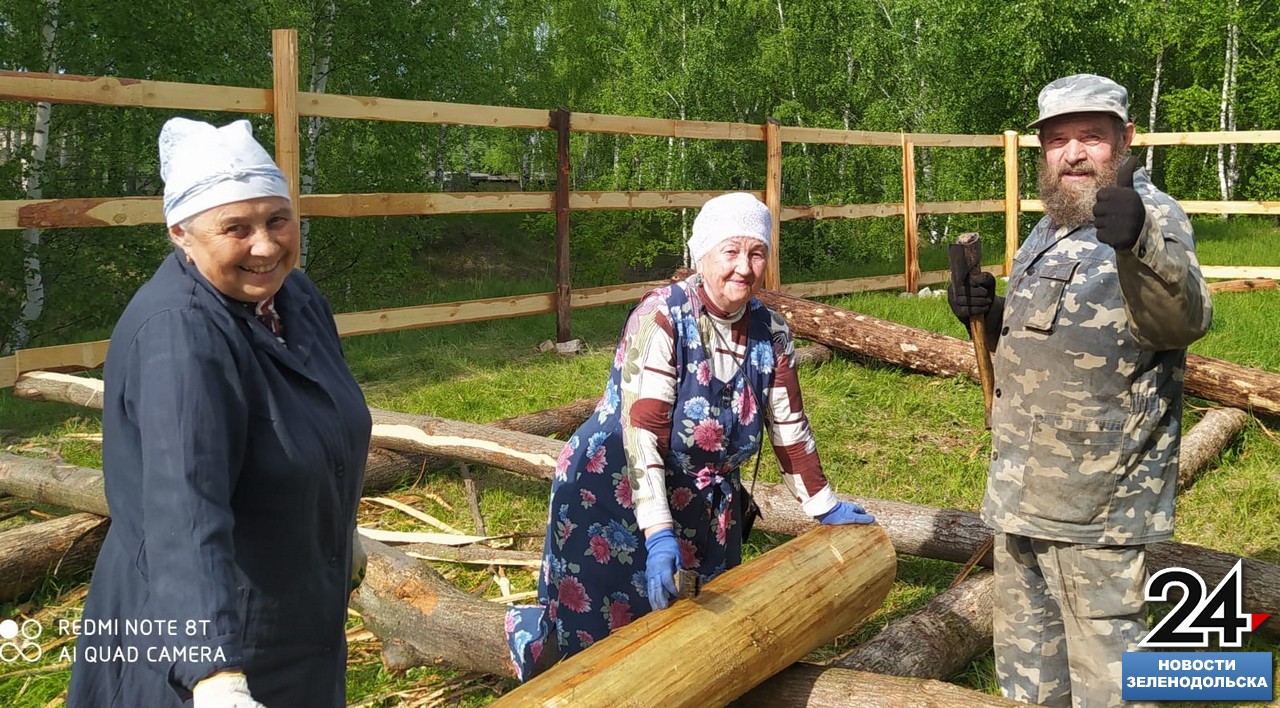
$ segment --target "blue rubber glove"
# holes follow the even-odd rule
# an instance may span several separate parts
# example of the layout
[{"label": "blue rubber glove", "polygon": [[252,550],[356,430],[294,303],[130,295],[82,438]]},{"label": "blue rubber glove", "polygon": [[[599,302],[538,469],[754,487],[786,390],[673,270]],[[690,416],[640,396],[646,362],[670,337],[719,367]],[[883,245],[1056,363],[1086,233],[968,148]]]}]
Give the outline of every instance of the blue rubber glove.
[{"label": "blue rubber glove", "polygon": [[665,528],[648,535],[645,542],[647,553],[646,573],[647,591],[652,609],[659,610],[667,608],[670,601],[677,593],[675,578],[676,572],[682,568],[681,556],[678,543],[672,529]]},{"label": "blue rubber glove", "polygon": [[874,516],[869,514],[860,506],[851,502],[841,501],[836,506],[827,512],[816,517],[817,521],[824,525],[863,524],[868,524],[874,522]]}]

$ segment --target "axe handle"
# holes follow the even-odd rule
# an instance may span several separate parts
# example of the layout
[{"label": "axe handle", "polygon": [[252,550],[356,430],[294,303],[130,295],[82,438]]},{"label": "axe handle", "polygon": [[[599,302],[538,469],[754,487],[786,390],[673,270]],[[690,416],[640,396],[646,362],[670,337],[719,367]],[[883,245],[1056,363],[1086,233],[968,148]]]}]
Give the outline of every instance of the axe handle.
[{"label": "axe handle", "polygon": [[[987,429],[991,429],[991,412],[994,388],[994,377],[991,356],[987,344],[985,325],[982,317],[972,317],[967,325],[974,348],[984,404],[984,423]],[[967,233],[961,235],[957,241],[963,252],[963,273],[966,278],[968,274],[979,272],[981,264],[981,241],[977,233]],[[958,274],[954,272],[957,265],[953,263],[953,282]]]}]

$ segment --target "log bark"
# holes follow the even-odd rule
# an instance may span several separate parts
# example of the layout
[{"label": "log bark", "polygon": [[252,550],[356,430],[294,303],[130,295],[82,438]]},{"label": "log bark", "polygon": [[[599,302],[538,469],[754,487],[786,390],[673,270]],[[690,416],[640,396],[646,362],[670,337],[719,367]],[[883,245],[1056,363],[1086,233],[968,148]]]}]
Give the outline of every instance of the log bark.
[{"label": "log bark", "polygon": [[573,433],[594,410],[599,401],[599,397],[581,399],[562,406],[513,417],[496,420],[488,425],[501,429],[541,436],[566,438]]},{"label": "log bark", "polygon": [[989,571],[971,576],[959,585],[934,597],[918,611],[889,623],[878,633],[849,652],[830,662],[829,666],[913,678],[945,679],[958,672],[992,646],[994,574]]},{"label": "log bark", "polygon": [[1181,441],[1178,487],[1180,491],[1191,486],[1198,475],[1203,471],[1220,455],[1222,451],[1245,427],[1249,419],[1248,414],[1241,410],[1233,408],[1214,408],[1207,412],[1198,423],[1185,434]]},{"label": "log bark", "polygon": [[798,662],[768,680],[731,704],[735,708],[776,708],[780,706],[814,708],[845,708],[853,704],[863,708],[899,708],[903,706],[941,708],[976,708],[1026,705],[937,680],[898,677],[840,668],[830,668]]},{"label": "log bark", "polygon": [[360,613],[365,626],[382,640],[383,661],[389,670],[397,671],[419,666],[446,666],[504,676],[512,676],[503,630],[505,606],[479,599],[459,589],[423,563],[385,545],[367,538],[360,538],[368,559],[366,578],[352,597],[352,606]]},{"label": "log bark", "polygon": [[13,528],[0,533],[0,601],[12,601],[27,594],[39,586],[46,578],[60,574],[72,574],[92,569],[109,525],[109,520],[101,516],[88,513],[77,513]]},{"label": "log bark", "polygon": [[[675,602],[667,609],[640,617],[589,648],[558,663],[495,702],[492,706],[559,705],[627,706],[634,705],[690,706],[724,705],[870,616],[883,602],[894,582],[897,561],[888,536],[876,525],[820,526],[714,578],[696,597]],[[673,657],[697,657],[697,671],[671,671]]]},{"label": "log bark", "polygon": [[566,443],[545,437],[498,429],[488,426],[422,415],[407,414],[371,409],[373,417],[372,445],[402,452],[430,454],[498,467],[526,475],[550,479],[558,456]]}]

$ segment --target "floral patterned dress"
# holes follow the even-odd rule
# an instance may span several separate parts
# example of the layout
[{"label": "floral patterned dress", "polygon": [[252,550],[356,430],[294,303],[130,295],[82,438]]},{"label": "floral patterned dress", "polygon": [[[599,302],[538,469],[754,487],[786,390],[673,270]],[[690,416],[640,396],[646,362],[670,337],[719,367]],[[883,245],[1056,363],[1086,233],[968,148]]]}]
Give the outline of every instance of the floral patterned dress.
[{"label": "floral patterned dress", "polygon": [[629,423],[623,420],[622,383],[639,372],[641,353],[634,323],[653,308],[660,308],[671,324],[676,382],[669,441],[662,441],[666,498],[685,569],[696,569],[704,582],[740,563],[742,538],[737,501],[741,489],[738,467],[760,448],[764,419],[753,391],[767,391],[774,375],[774,351],[770,327],[772,314],[753,298],[747,307],[747,349],[736,375],[725,382],[710,375],[707,346],[699,330],[700,301],[688,293],[695,286],[687,281],[650,292],[632,313],[617,350],[609,382],[596,411],[569,440],[561,453],[553,483],[539,588],[539,605],[511,608],[505,621],[516,677],[526,680],[561,658],[572,655],[652,610],[646,593],[644,534],[637,524],[633,494],[640,482],[623,447]]}]

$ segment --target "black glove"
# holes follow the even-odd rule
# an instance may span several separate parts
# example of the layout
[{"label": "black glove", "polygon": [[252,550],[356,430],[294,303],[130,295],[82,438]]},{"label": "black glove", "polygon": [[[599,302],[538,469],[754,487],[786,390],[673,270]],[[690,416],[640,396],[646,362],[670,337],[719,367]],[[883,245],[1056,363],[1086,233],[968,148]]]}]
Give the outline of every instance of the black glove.
[{"label": "black glove", "polygon": [[1140,196],[1133,188],[1133,176],[1138,160],[1130,155],[1121,165],[1117,173],[1117,186],[1103,188],[1098,191],[1093,212],[1098,241],[1113,247],[1117,252],[1132,249],[1140,234],[1146,220],[1146,211]]},{"label": "black glove", "polygon": [[967,277],[963,288],[958,292],[948,283],[948,302],[952,311],[968,333],[971,318],[982,317],[988,346],[993,348],[1000,333],[1000,327],[1003,319],[1004,299],[995,295],[995,278],[991,273],[980,271]]}]

